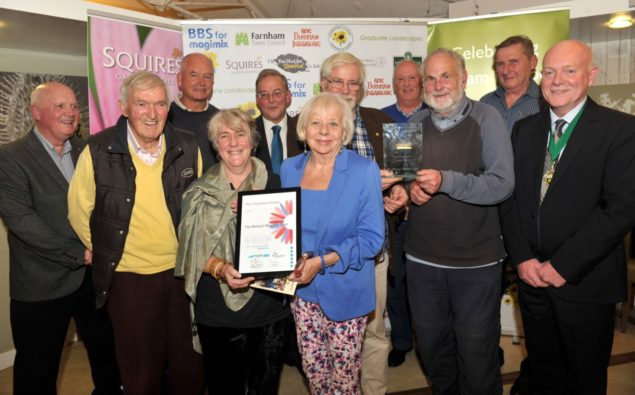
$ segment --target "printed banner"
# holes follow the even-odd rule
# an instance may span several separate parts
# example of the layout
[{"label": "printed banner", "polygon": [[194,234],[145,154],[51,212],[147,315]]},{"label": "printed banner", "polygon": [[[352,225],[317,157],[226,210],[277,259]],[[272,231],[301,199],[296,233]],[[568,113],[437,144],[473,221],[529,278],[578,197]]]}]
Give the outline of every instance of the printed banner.
[{"label": "printed banner", "polygon": [[542,58],[547,49],[557,42],[569,38],[569,10],[557,10],[489,17],[479,17],[456,21],[440,22],[429,22],[428,27],[428,52],[443,47],[453,49],[462,55],[465,59],[468,72],[468,82],[466,90],[468,97],[477,100],[490,91],[496,89],[496,77],[493,70],[493,62],[495,46],[509,36],[522,34],[531,38],[534,43],[534,48],[539,61],[535,78],[539,83]]},{"label": "printed banner", "polygon": [[259,115],[255,101],[255,80],[261,69],[272,68],[283,73],[288,79],[293,98],[289,113],[294,116],[308,99],[319,92],[319,69],[324,59],[338,51],[347,51],[353,53],[364,63],[366,71],[366,96],[362,104],[369,107],[382,108],[395,102],[392,86],[393,65],[406,57],[420,62],[426,54],[426,29],[424,24],[406,23],[385,24],[325,24],[302,22],[281,23],[269,22],[249,21],[185,21],[182,25],[183,45],[184,53],[200,52],[211,58],[216,68],[213,97],[210,102],[220,108],[238,107],[255,116]]},{"label": "printed banner", "polygon": [[121,114],[118,103],[121,81],[134,72],[142,69],[155,73],[165,80],[168,86],[170,99],[174,98],[178,92],[176,81],[176,74],[179,69],[182,52],[181,33],[177,30],[172,30],[94,16],[89,16],[88,23],[89,95],[90,133],[94,134],[115,124]]}]

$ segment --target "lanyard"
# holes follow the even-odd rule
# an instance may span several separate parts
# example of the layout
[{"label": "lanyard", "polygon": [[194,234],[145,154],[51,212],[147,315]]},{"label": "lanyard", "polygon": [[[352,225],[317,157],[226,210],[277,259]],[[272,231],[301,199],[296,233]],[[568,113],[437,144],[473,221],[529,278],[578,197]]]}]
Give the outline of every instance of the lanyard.
[{"label": "lanyard", "polygon": [[556,162],[562,151],[566,145],[584,109],[584,106],[572,121],[566,128],[563,132],[562,137],[561,136],[556,144],[554,138],[555,132],[550,132],[550,135],[548,147],[550,156],[552,162]]}]

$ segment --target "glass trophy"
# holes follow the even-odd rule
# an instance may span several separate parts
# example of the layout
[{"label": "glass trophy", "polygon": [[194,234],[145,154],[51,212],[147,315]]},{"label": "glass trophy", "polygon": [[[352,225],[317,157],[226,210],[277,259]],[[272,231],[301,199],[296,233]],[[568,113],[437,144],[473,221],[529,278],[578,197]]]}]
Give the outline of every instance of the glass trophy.
[{"label": "glass trophy", "polygon": [[396,177],[404,177],[404,179],[409,180],[416,178],[416,173],[419,168],[421,154],[422,140],[422,123],[389,123],[383,125],[383,142],[384,168],[393,171]]}]

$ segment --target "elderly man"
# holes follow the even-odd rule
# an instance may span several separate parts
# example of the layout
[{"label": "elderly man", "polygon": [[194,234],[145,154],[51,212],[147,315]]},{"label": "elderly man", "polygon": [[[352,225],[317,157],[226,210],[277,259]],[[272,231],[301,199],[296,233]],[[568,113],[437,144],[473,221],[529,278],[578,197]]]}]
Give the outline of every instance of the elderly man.
[{"label": "elderly man", "polygon": [[177,246],[176,231],[180,217],[182,193],[201,171],[201,160],[195,137],[187,132],[174,129],[167,123],[167,90],[163,80],[150,72],[135,72],[123,81],[120,91],[120,107],[123,114],[115,125],[91,137],[87,148],[81,154],[68,193],[70,222],[82,241],[93,253],[94,280],[98,307],[106,305],[114,327],[117,355],[126,394],[157,394],[161,392],[162,374],[168,367],[170,394],[199,394],[203,387],[202,359],[193,349],[192,328],[183,280],[174,277]]},{"label": "elderly man", "polygon": [[406,59],[399,62],[394,69],[392,82],[394,91],[396,98],[396,103],[382,109],[382,111],[392,118],[395,122],[404,123],[415,113],[427,107],[424,103],[421,96],[422,84],[421,71],[419,65],[414,60]]},{"label": "elderly man", "polygon": [[212,61],[206,56],[200,53],[193,53],[183,57],[180,70],[177,76],[177,84],[181,94],[171,103],[168,115],[168,121],[176,128],[183,129],[195,134],[202,157],[203,163],[203,172],[217,162],[216,155],[208,138],[207,123],[219,109],[209,103],[213,93],[214,75],[214,69]]},{"label": "elderly man", "polygon": [[[320,70],[320,84],[322,91],[340,94],[350,103],[354,116],[355,133],[348,148],[365,157],[376,161],[381,169],[383,166],[383,123],[393,123],[392,119],[379,110],[363,107],[359,105],[364,97],[365,71],[363,63],[351,53],[339,52],[327,58],[323,63]],[[386,303],[386,289],[388,261],[388,252],[386,248],[383,253],[378,256],[375,270],[376,294],[376,308],[368,321],[362,352],[362,392],[367,395],[385,394],[387,387],[387,362],[389,343],[386,337],[383,316]],[[395,213],[407,203],[407,194],[403,186],[395,184],[396,178],[383,178],[383,189],[385,190],[384,207],[388,214]],[[392,214],[387,217],[388,239],[394,230],[395,218]],[[389,176],[388,172],[382,170],[382,175]]]},{"label": "elderly man", "polygon": [[36,125],[26,136],[0,149],[0,214],[7,225],[10,254],[10,316],[13,339],[16,350],[13,374],[14,394],[55,394],[60,360],[70,320],[74,319],[78,330],[87,350],[96,394],[110,394],[121,393],[111,325],[105,309],[95,309],[95,297],[91,279],[91,254],[82,244],[68,222],[66,194],[79,155],[86,143],[75,136],[80,116],[74,91],[59,82],[50,82],[38,86],[31,94],[31,113]]},{"label": "elderly man", "polygon": [[[392,261],[389,270],[387,288],[387,310],[391,326],[390,334],[392,346],[388,359],[388,365],[392,367],[400,366],[405,360],[406,353],[412,349],[412,333],[407,295],[405,269],[405,257],[403,250],[407,220],[407,209],[398,217],[396,228],[393,237]],[[393,88],[396,98],[396,103],[382,109],[382,111],[399,123],[406,123],[413,114],[427,107],[421,98],[422,84],[421,71],[418,63],[407,59],[399,62],[396,66],[393,73]]]},{"label": "elderly man", "polygon": [[494,62],[494,68],[499,87],[495,90],[483,96],[480,101],[495,107],[503,117],[506,122],[509,134],[516,121],[539,112],[541,108],[545,106],[538,87],[533,78],[538,60],[534,52],[534,45],[529,37],[522,35],[507,37],[495,47]]},{"label": "elderly man", "polygon": [[415,181],[410,184],[410,197],[413,203],[410,207],[405,249],[407,260],[407,285],[418,350],[426,373],[435,393],[502,394],[498,354],[500,334],[500,289],[501,263],[505,256],[497,205],[511,195],[514,183],[512,150],[503,119],[494,108],[468,99],[464,93],[467,77],[463,58],[451,50],[441,48],[430,53],[424,61],[424,100],[430,108],[416,114],[409,122],[422,122],[423,132],[421,167]]},{"label": "elderly man", "polygon": [[515,193],[501,208],[505,241],[512,263],[516,265],[519,273],[519,298],[528,352],[531,393],[605,394],[607,386],[607,371],[613,340],[615,302],[625,301],[625,259],[622,239],[635,221],[635,117],[600,106],[587,97],[587,91],[599,70],[593,66],[591,51],[586,44],[572,39],[557,43],[548,50],[543,61],[541,91],[550,108],[518,122],[513,131],[516,183]]},{"label": "elderly man", "polygon": [[257,130],[261,137],[255,155],[264,162],[267,169],[279,175],[281,161],[289,157],[294,156],[303,152],[302,146],[298,141],[296,130],[296,119],[291,119],[286,112],[291,103],[292,98],[286,77],[278,71],[271,69],[264,69],[259,74],[256,80],[256,103],[261,115],[255,120]]}]

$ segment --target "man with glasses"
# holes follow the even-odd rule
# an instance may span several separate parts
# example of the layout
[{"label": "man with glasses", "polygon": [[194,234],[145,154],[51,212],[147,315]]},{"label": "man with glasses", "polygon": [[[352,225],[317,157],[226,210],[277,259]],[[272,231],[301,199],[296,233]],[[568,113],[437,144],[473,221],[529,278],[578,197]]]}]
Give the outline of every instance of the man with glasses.
[{"label": "man with glasses", "polygon": [[281,161],[289,157],[302,153],[302,147],[298,140],[296,130],[296,119],[291,119],[286,112],[291,103],[292,98],[286,77],[278,71],[271,69],[264,69],[259,74],[256,80],[256,103],[261,115],[255,120],[257,130],[261,137],[255,155],[264,162],[267,169],[279,175]]},{"label": "man with glasses", "polygon": [[[338,52],[325,60],[320,69],[320,82],[321,90],[342,95],[349,102],[354,113],[354,125],[355,129],[352,141],[348,148],[365,157],[376,161],[380,168],[383,168],[383,124],[395,122],[380,110],[359,106],[364,97],[365,71],[363,63],[355,56],[347,52]],[[369,316],[362,352],[362,392],[366,395],[385,394],[387,387],[387,361],[390,344],[386,336],[383,315],[386,304],[387,272],[389,257],[388,247],[376,259],[375,276],[376,298],[376,310]],[[394,213],[406,205],[408,199],[404,187],[399,184],[393,185],[396,178],[383,178],[384,200],[384,207],[387,214],[387,240],[390,241],[395,227],[395,218]],[[389,176],[389,172],[382,170],[382,176]]]},{"label": "man with glasses", "polygon": [[168,116],[168,120],[175,128],[189,131],[196,135],[197,142],[203,159],[203,172],[217,162],[216,154],[213,149],[208,137],[207,123],[219,109],[209,103],[213,93],[214,75],[214,69],[212,61],[202,53],[193,53],[184,57],[181,63],[181,68],[177,76],[177,82],[180,92],[179,96],[171,103]]}]

